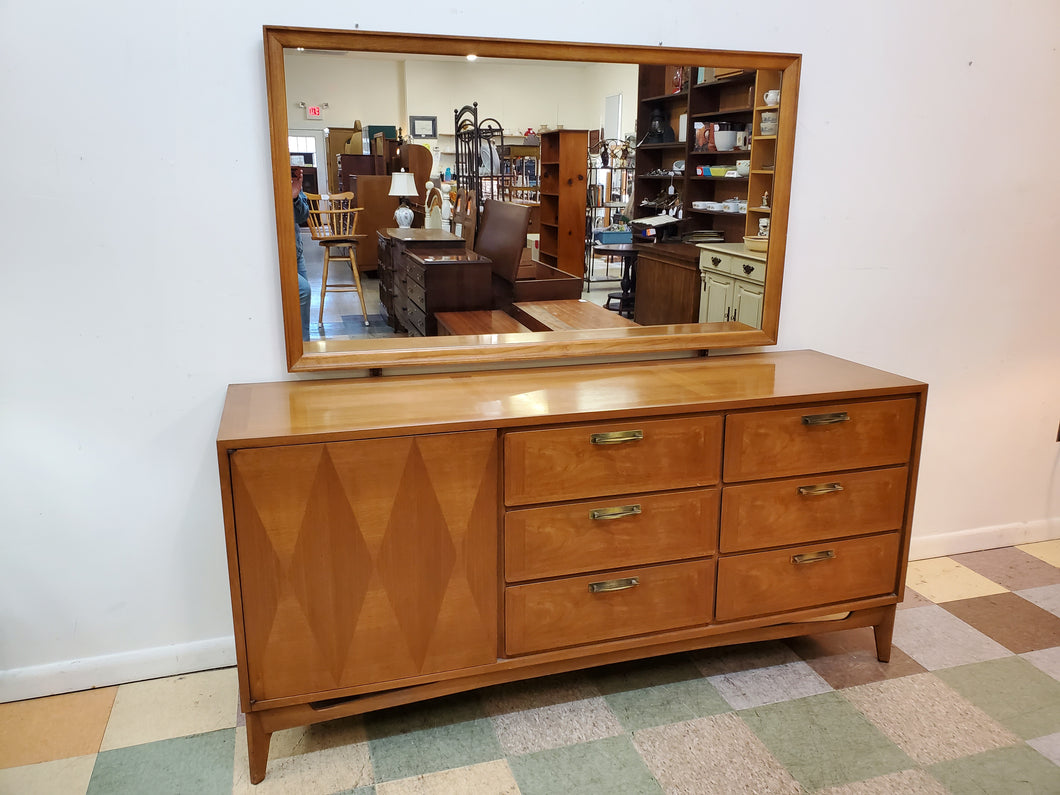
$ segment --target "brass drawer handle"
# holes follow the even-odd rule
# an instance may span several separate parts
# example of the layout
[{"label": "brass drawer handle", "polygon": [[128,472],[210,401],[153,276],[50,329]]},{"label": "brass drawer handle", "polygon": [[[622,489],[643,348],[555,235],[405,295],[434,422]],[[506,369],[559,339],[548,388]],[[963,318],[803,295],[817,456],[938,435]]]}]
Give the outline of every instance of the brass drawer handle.
[{"label": "brass drawer handle", "polygon": [[842,484],[835,482],[832,483],[828,483],[802,486],[798,487],[797,491],[800,496],[815,496],[844,491]]},{"label": "brass drawer handle", "polygon": [[641,514],[642,510],[638,503],[633,505],[619,506],[613,507],[592,509],[589,513],[590,520],[606,520]]},{"label": "brass drawer handle", "polygon": [[639,578],[635,577],[619,579],[590,583],[589,588],[590,593],[599,593],[624,590],[635,587],[639,584]]},{"label": "brass drawer handle", "polygon": [[627,431],[620,431],[601,433],[592,433],[590,437],[591,444],[598,445],[617,444],[635,441],[643,439],[644,435],[643,430],[631,430]]},{"label": "brass drawer handle", "polygon": [[834,559],[836,556],[834,550],[824,550],[819,552],[800,554],[792,556],[791,561],[794,564],[805,564]]},{"label": "brass drawer handle", "polygon": [[850,421],[850,415],[846,412],[829,413],[813,415],[802,415],[802,424],[813,426],[835,424]]}]

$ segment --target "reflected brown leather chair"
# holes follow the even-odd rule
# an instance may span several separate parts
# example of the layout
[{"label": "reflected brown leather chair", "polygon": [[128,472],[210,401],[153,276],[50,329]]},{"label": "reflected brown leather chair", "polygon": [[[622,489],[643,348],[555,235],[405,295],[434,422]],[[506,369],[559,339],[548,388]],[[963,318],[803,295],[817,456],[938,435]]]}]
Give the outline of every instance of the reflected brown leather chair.
[{"label": "reflected brown leather chair", "polygon": [[507,310],[514,300],[514,291],[522,253],[525,248],[530,212],[530,208],[525,205],[520,205],[488,199],[485,205],[479,224],[474,251],[492,261],[492,283],[493,309]]}]

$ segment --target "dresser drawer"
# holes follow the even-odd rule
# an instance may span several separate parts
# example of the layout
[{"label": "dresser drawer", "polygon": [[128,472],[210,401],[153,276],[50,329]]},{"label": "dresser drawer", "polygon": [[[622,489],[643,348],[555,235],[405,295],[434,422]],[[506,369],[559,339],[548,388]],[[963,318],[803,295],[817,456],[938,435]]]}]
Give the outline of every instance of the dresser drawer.
[{"label": "dresser drawer", "polygon": [[900,539],[898,532],[721,558],[718,563],[717,606],[717,621],[733,620],[894,593],[897,581]]},{"label": "dresser drawer", "polygon": [[410,280],[406,284],[406,294],[408,299],[422,309],[426,309],[426,300],[424,287],[420,283]]},{"label": "dresser drawer", "polygon": [[917,402],[911,398],[893,400],[867,401],[779,410],[731,414],[726,419],[725,459],[724,480],[728,482],[906,463],[910,457]]},{"label": "dresser drawer", "polygon": [[709,623],[712,609],[714,560],[700,560],[650,567],[624,570],[509,587],[505,591],[505,650],[508,656]]},{"label": "dresser drawer", "polygon": [[504,440],[505,504],[516,505],[628,493],[707,486],[718,482],[720,471],[722,420],[717,414],[673,419],[630,421],[508,433]]},{"label": "dresser drawer", "polygon": [[718,488],[594,500],[510,511],[505,516],[504,556],[506,581],[510,582],[706,556],[715,551],[720,498]]},{"label": "dresser drawer", "polygon": [[414,303],[408,302],[405,307],[405,311],[403,321],[412,336],[426,336],[426,316],[424,311]]},{"label": "dresser drawer", "polygon": [[410,283],[416,283],[422,288],[425,284],[425,265],[410,257],[405,259],[406,269],[406,281]]},{"label": "dresser drawer", "polygon": [[720,549],[723,553],[817,541],[823,539],[896,530],[903,524],[908,473],[907,466],[886,469],[841,473],[828,476],[808,476],[778,481],[728,486],[723,491],[720,542]]}]

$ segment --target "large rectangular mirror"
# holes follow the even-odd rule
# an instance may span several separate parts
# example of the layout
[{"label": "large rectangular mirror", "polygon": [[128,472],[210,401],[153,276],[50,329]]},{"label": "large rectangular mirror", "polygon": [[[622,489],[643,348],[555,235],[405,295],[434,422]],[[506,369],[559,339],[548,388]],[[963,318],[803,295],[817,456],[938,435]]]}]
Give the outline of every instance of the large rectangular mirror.
[{"label": "large rectangular mirror", "polygon": [[[290,371],[530,362],[568,358],[764,345],[777,342],[799,83],[799,55],[266,27],[264,39],[280,276],[288,367]],[[327,196],[354,188],[357,204],[371,205],[370,195],[343,169],[352,154],[379,158],[388,187],[402,147],[423,149],[432,183],[456,188],[458,175],[477,190],[476,205],[488,198],[530,207],[532,260],[525,256],[518,275],[524,298],[552,298],[552,276],[566,276],[563,298],[604,305],[609,291],[613,310],[544,325],[520,296],[462,307],[504,313],[504,323],[483,327],[482,315],[434,315],[421,309],[423,285],[405,282],[407,262],[442,279],[437,260],[472,244],[449,230],[422,230],[427,214],[421,180],[412,230],[398,231],[390,213],[361,211],[358,231],[364,278],[349,333],[317,322],[325,317],[314,305],[307,334],[300,305],[296,235],[306,253],[322,257],[323,247],[295,222],[291,164],[303,160],[302,192]],[[491,129],[499,129],[480,175],[459,162],[460,130]],[[626,276],[602,293],[593,270],[614,239],[631,241],[638,255],[606,257],[602,278]],[[420,249],[414,238],[452,238],[445,251]],[[468,261],[445,273],[475,274],[490,266]],[[461,104],[473,110],[477,123],[455,118]],[[321,276],[314,272],[308,286],[319,302]],[[402,258],[399,289],[394,285],[393,256]],[[321,133],[316,144],[299,145],[297,136]],[[539,137],[523,140],[522,129],[532,127]],[[449,292],[474,293],[467,281]],[[359,141],[347,133],[363,123]],[[371,316],[374,328],[358,328]],[[468,55],[479,58],[469,72]],[[307,159],[296,150],[315,149]]]}]

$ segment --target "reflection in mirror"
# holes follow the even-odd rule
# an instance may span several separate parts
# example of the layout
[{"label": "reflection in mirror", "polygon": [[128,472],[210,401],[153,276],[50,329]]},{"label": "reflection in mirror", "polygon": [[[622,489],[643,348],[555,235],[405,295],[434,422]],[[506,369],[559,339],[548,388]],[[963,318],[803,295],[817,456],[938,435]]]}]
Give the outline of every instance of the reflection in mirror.
[{"label": "reflection in mirror", "polygon": [[[798,56],[520,42],[266,28],[265,39],[288,361],[291,370],[419,364],[456,364],[766,344],[776,341],[798,83]],[[298,213],[299,195],[356,210],[351,243],[359,279],[330,246],[319,244]],[[400,228],[394,212],[406,200],[414,210],[411,228]],[[401,199],[395,187],[411,173],[416,195]],[[289,189],[296,212],[285,209]]]}]

